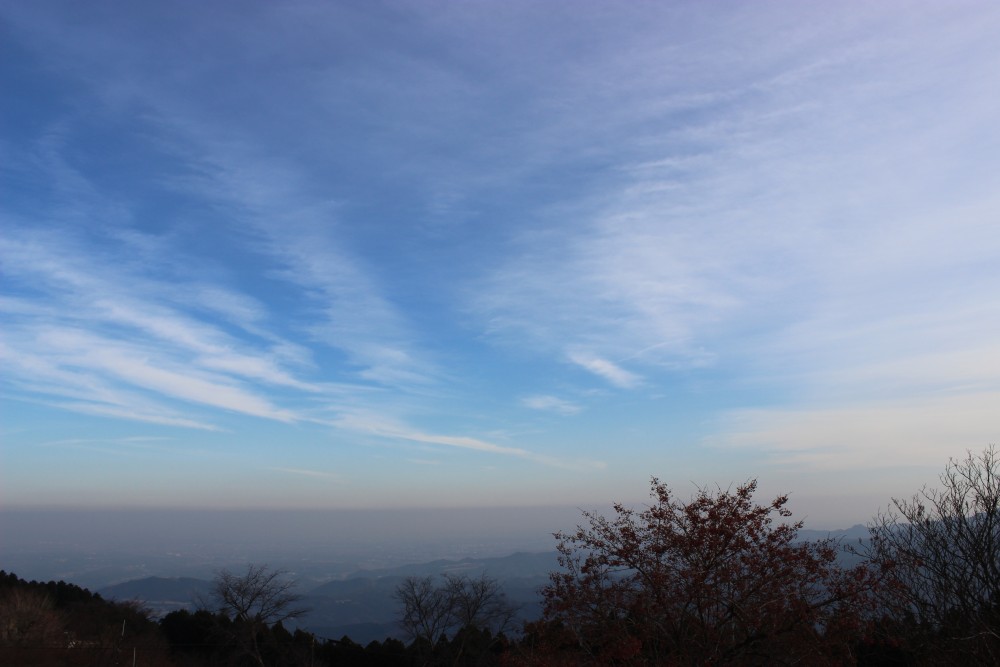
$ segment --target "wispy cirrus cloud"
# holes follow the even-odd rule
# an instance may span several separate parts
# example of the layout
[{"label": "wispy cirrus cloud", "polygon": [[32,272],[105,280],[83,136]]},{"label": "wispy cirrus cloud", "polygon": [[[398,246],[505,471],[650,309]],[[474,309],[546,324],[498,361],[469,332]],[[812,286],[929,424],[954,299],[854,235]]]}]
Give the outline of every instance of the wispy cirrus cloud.
[{"label": "wispy cirrus cloud", "polygon": [[839,471],[869,468],[896,468],[902,465],[940,467],[943,456],[961,457],[967,450],[978,450],[996,440],[996,409],[1000,402],[1000,391],[978,391],[947,395],[927,396],[839,406],[813,406],[735,411],[729,414],[720,425],[720,432],[706,439],[706,444],[716,447],[756,450],[767,454],[770,463],[795,469]]},{"label": "wispy cirrus cloud", "polygon": [[[344,247],[343,231],[334,206],[301,192],[285,174],[276,178],[273,169],[236,144],[221,145],[204,136],[210,131],[193,120],[180,124],[173,118],[169,127],[187,142],[186,160],[199,166],[200,176],[189,179],[184,187],[204,198],[241,211],[239,222],[241,233],[250,235],[249,247],[268,258],[267,276],[300,289],[302,319],[310,323],[302,326],[313,340],[346,353],[362,379],[392,386],[422,385],[432,381],[440,371],[420,356],[412,342],[414,336],[400,310],[383,293],[373,270],[360,256]],[[287,166],[285,172],[295,172],[297,167]]]},{"label": "wispy cirrus cloud", "polygon": [[[107,257],[94,258],[84,239],[54,230],[42,234],[13,227],[0,243],[3,271],[12,293],[0,304],[9,320],[3,355],[12,361],[9,379],[41,395],[77,399],[59,404],[84,412],[211,429],[204,419],[193,419],[162,403],[164,399],[284,421],[295,420],[293,412],[280,408],[244,385],[247,380],[314,393],[320,388],[292,377],[267,350],[278,338],[237,338],[226,332],[223,327],[189,313],[190,304],[156,278],[131,270],[127,254],[123,263]],[[218,301],[228,292],[215,287],[210,291]],[[204,310],[208,305],[193,298],[194,307]]]},{"label": "wispy cirrus cloud", "polygon": [[564,415],[571,415],[579,413],[582,409],[579,405],[558,397],[549,395],[535,395],[521,398],[522,405],[535,410],[549,411]]},{"label": "wispy cirrus cloud", "polygon": [[361,432],[383,438],[476,451],[520,458],[559,468],[586,470],[601,470],[607,465],[601,461],[583,459],[569,460],[537,453],[527,449],[502,445],[479,438],[474,437],[429,433],[392,419],[359,412],[342,414],[330,423],[340,428]]},{"label": "wispy cirrus cloud", "polygon": [[74,438],[40,443],[38,447],[55,448],[79,449],[102,452],[117,455],[128,455],[153,452],[166,453],[172,453],[173,449],[162,444],[171,440],[170,438],[142,436],[100,439],[98,438]]},{"label": "wispy cirrus cloud", "polygon": [[[52,406],[67,411],[121,420],[134,421],[179,428],[218,432],[223,430],[213,424],[188,418],[178,415],[176,411],[159,404],[154,401],[132,399],[119,406],[105,403],[86,401],[43,401]],[[62,388],[49,388],[48,392],[55,393]]]},{"label": "wispy cirrus cloud", "polygon": [[19,332],[8,331],[9,343],[0,343],[0,356],[7,370],[4,380],[6,384],[19,390],[20,400],[27,400],[78,413],[216,432],[219,428],[205,420],[187,417],[184,410],[165,404],[162,400],[116,382],[112,379],[51,357],[44,348],[40,349],[32,331],[30,343],[18,345],[15,340]]},{"label": "wispy cirrus cloud", "polygon": [[[983,95],[972,68],[1000,66],[996,50],[982,56],[987,33],[980,23],[944,11],[915,18],[906,28],[918,33],[943,20],[952,28],[914,53],[907,39],[888,39],[863,21],[847,47],[839,30],[795,23],[794,31],[745,63],[738,60],[739,49],[702,55],[697,63],[673,52],[662,72],[640,82],[619,66],[632,61],[602,63],[598,75],[633,100],[619,111],[581,104],[581,125],[587,113],[600,108],[602,134],[619,123],[629,131],[616,136],[615,177],[593,183],[579,206],[566,202],[534,230],[520,233],[518,253],[469,291],[469,307],[494,341],[568,359],[623,388],[669,382],[670,372],[707,366],[753,368],[762,378],[797,375],[806,386],[822,382],[828,365],[855,369],[857,387],[869,364],[901,363],[913,352],[983,348],[994,316],[973,311],[987,301],[1000,276],[984,257],[1000,248],[995,219],[997,197],[975,170],[987,149],[970,147],[977,137],[993,136],[987,118],[1000,111],[997,96]],[[735,18],[713,33],[725,43],[749,38]],[[916,95],[928,103],[900,124],[900,104]],[[955,98],[971,104],[961,115],[947,111]],[[754,24],[774,18],[753,11],[744,17]],[[954,325],[949,336],[933,331],[948,320]],[[671,75],[671,67],[686,69],[683,79]],[[659,130],[643,134],[646,120]]]},{"label": "wispy cirrus cloud", "polygon": [[[96,430],[122,419],[207,431],[186,436],[231,444],[259,474],[272,439],[295,453],[287,478],[347,462],[377,496],[383,472],[320,448],[371,444],[442,461],[442,479],[456,460],[475,476],[489,463],[551,466],[532,482],[551,490],[560,470],[593,472],[609,461],[608,485],[676,462],[679,437],[700,438],[711,423],[722,423],[710,441],[755,452],[753,460],[820,466],[827,450],[865,461],[868,452],[840,440],[891,438],[885,451],[904,452],[906,410],[926,412],[925,429],[944,439],[949,409],[979,425],[972,436],[956,426],[956,442],[985,435],[984,407],[996,390],[1000,231],[996,223],[999,96],[986,85],[1000,69],[995,43],[1000,10],[973,0],[913,11],[900,0],[821,9],[805,4],[579,6],[530,2],[348,6],[311,0],[167,10],[150,2],[85,13],[65,11],[56,3],[7,3],[0,10],[9,38],[0,67],[16,87],[5,145],[2,260],[3,395],[31,404],[24,431],[68,428],[61,411],[109,417],[80,421]],[[634,439],[639,456],[606,456]],[[718,470],[705,456],[693,476]],[[574,419],[539,419],[539,410]]]},{"label": "wispy cirrus cloud", "polygon": [[293,412],[275,407],[270,401],[243,388],[231,377],[196,370],[182,360],[177,361],[156,352],[155,348],[122,342],[73,329],[53,327],[34,332],[37,337],[33,341],[37,349],[44,349],[47,359],[61,368],[72,369],[84,374],[93,374],[160,395],[197,404],[280,421],[295,421]]},{"label": "wispy cirrus cloud", "polygon": [[[417,338],[401,308],[388,297],[384,273],[352,245],[352,226],[341,221],[341,203],[330,191],[328,160],[343,151],[320,123],[311,139],[303,142],[300,135],[289,145],[288,130],[302,123],[316,125],[316,119],[303,116],[303,109],[339,112],[343,97],[312,82],[302,90],[289,90],[289,103],[280,104],[256,82],[237,77],[220,84],[213,61],[226,59],[231,48],[256,55],[246,36],[256,30],[256,21],[263,20],[291,41],[301,40],[303,28],[324,45],[329,34],[296,23],[296,14],[256,5],[246,13],[233,13],[204,47],[207,59],[161,58],[158,50],[175,46],[147,41],[125,24],[113,26],[94,19],[72,29],[42,12],[12,9],[7,16],[38,44],[58,43],[49,56],[84,81],[86,90],[107,116],[124,113],[139,121],[150,163],[170,168],[154,169],[147,188],[168,199],[182,197],[219,213],[199,229],[192,229],[184,220],[172,221],[172,234],[185,241],[184,235],[210,236],[241,262],[256,262],[256,283],[270,283],[267,289],[286,292],[290,307],[284,313],[296,334],[308,333],[310,342],[345,354],[342,373],[367,382],[402,388],[431,384],[442,373],[413,342]],[[64,117],[46,144],[41,169],[58,183],[64,210],[84,219],[72,204],[116,213],[117,233],[125,237],[133,226],[128,201],[108,201],[106,195],[62,156],[79,120]],[[261,314],[259,304],[248,298],[232,298],[209,283],[192,292],[203,304],[251,329]],[[251,107],[272,109],[262,117],[252,113],[221,116],[201,99],[201,86],[211,86],[224,104],[235,103],[246,113],[246,94],[258,100]],[[337,22],[338,7],[314,7],[317,16]],[[160,76],[150,77],[145,69],[152,62],[166,62]],[[95,80],[89,68],[98,66],[106,75]]]},{"label": "wispy cirrus cloud", "polygon": [[591,354],[575,350],[568,355],[569,361],[621,388],[630,389],[638,386],[641,382],[641,378],[610,361]]}]

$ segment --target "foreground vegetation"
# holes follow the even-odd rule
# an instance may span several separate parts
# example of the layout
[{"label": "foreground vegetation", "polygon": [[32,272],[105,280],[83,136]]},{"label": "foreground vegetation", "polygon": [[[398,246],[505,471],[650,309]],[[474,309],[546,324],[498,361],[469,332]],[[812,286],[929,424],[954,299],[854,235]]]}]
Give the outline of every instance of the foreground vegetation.
[{"label": "foreground vegetation", "polygon": [[939,488],[926,488],[911,499],[899,500],[870,523],[870,540],[851,547],[861,562],[847,569],[838,564],[841,545],[831,540],[798,541],[799,523],[788,523],[787,496],[762,505],[754,502],[755,481],[731,490],[703,490],[687,501],[678,500],[669,488],[653,478],[650,505],[640,512],[617,504],[612,515],[584,514],[585,523],[572,532],[556,534],[561,566],[543,590],[544,617],[513,631],[514,611],[494,579],[456,577],[408,579],[397,589],[401,626],[409,641],[390,639],[361,646],[348,639],[328,640],[283,625],[304,613],[291,582],[281,572],[254,565],[239,573],[219,572],[213,588],[214,608],[173,612],[156,622],[139,604],[108,601],[72,584],[28,582],[0,571],[0,664],[32,666],[79,665],[141,665],[153,667],[376,665],[928,665],[1000,665],[1000,461],[993,447],[946,466]]}]

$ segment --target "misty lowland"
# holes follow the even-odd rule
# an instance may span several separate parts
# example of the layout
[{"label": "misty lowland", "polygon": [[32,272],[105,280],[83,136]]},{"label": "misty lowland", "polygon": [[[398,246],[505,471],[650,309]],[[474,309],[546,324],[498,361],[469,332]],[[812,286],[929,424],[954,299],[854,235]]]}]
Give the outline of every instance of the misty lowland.
[{"label": "misty lowland", "polygon": [[[272,565],[251,561],[218,568],[212,576],[144,576],[88,589],[67,581],[27,581],[13,572],[0,572],[0,660],[9,665],[309,666],[320,665],[738,665],[996,665],[1000,657],[1000,452],[993,447],[947,463],[937,486],[924,488],[910,499],[897,499],[866,526],[819,535],[790,520],[787,495],[760,503],[755,480],[727,489],[703,489],[684,499],[653,477],[648,504],[636,507],[615,504],[606,512],[584,511],[576,528],[555,532],[556,550],[485,558],[444,559],[368,569],[301,556]],[[140,565],[124,546],[117,559],[105,548],[90,555],[4,549],[3,561],[33,572],[58,568],[93,582],[142,569],[198,573],[214,560],[174,552],[148,556]],[[3,516],[5,534],[18,518]]]}]

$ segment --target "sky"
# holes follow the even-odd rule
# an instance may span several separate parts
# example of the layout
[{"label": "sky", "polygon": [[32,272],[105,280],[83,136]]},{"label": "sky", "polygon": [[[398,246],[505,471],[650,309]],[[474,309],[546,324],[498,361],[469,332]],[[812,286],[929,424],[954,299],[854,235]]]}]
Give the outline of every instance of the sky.
[{"label": "sky", "polygon": [[989,1],[924,2],[324,2],[0,2],[0,402],[0,508],[356,508],[595,506],[644,500],[654,475],[684,494],[758,478],[763,496],[785,493],[809,525],[834,528],[865,521],[890,500],[933,482],[949,459],[1000,441],[1000,5]]}]

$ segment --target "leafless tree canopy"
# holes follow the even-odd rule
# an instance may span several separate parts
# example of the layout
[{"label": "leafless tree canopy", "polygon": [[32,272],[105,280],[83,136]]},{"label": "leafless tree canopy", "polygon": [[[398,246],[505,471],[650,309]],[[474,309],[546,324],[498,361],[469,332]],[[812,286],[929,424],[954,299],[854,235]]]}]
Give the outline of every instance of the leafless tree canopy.
[{"label": "leafless tree canopy", "polygon": [[951,460],[940,477],[941,488],[925,488],[910,499],[893,499],[892,508],[877,517],[870,526],[871,546],[859,550],[878,566],[886,582],[884,601],[886,614],[898,619],[912,619],[914,627],[927,628],[922,636],[914,639],[917,650],[929,650],[923,645],[932,644],[963,664],[1000,664],[1000,496],[1000,458],[995,447],[991,446],[978,455],[970,453],[961,461]]},{"label": "leafless tree canopy", "polygon": [[396,590],[395,597],[402,605],[401,624],[411,638],[424,639],[433,644],[439,637],[466,627],[472,627],[489,630],[494,635],[504,631],[509,625],[517,610],[507,600],[497,581],[484,575],[477,579],[455,575],[445,575],[439,586],[432,577],[407,577]]},{"label": "leafless tree canopy", "polygon": [[220,611],[235,620],[232,640],[260,667],[266,667],[257,636],[264,627],[303,615],[307,610],[297,605],[302,597],[293,591],[295,582],[289,579],[284,571],[271,569],[264,565],[249,564],[245,573],[240,576],[223,569],[216,575],[211,593]]},{"label": "leafless tree canopy", "polygon": [[54,645],[64,638],[58,614],[54,611],[52,601],[40,592],[17,589],[0,598],[0,645],[15,646],[22,644],[38,646]]},{"label": "leafless tree canopy", "polygon": [[293,591],[294,581],[287,579],[285,571],[269,569],[266,565],[249,564],[244,574],[239,575],[223,570],[218,573],[213,583],[212,594],[218,606],[218,610],[237,620],[254,623],[272,624],[301,616],[307,611],[297,605],[303,598]]}]

